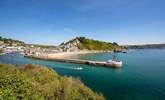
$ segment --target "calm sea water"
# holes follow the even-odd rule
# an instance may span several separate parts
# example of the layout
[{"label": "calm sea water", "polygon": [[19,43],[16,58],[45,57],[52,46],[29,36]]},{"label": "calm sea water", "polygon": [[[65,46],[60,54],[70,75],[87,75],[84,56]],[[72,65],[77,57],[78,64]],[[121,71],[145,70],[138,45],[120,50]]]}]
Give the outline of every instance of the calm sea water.
[{"label": "calm sea water", "polygon": [[[50,61],[34,60],[36,59],[25,58],[21,55],[15,54],[9,54],[1,56],[0,57],[0,62],[7,63],[16,64],[20,65],[21,64],[25,64],[29,63],[45,65],[50,67],[56,70],[60,75],[64,75],[78,77],[80,78],[82,82],[89,87],[94,90],[94,91],[103,93],[107,100],[165,100],[165,49],[143,49],[141,50],[130,50],[125,54],[121,53],[117,54],[118,59],[122,60],[124,64],[124,65],[122,69],[115,69],[109,68],[99,67],[77,64],[62,63],[58,62]],[[86,59],[91,60],[98,60],[102,61],[107,60],[112,58],[112,54],[110,53],[102,53],[98,54],[94,54],[80,55],[74,58]],[[75,68],[77,67],[81,67],[84,69],[80,70],[76,70]]]}]

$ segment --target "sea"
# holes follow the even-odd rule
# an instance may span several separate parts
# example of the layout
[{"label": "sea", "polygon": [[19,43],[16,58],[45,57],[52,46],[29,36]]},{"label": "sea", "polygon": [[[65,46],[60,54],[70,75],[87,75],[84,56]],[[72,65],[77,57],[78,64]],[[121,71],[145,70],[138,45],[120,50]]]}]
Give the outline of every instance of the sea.
[{"label": "sea", "polygon": [[[49,67],[53,69],[59,74],[63,76],[72,76],[77,78],[78,77],[86,86],[90,88],[94,91],[98,93],[102,93],[105,96],[106,100],[165,100],[165,49],[131,49],[124,53],[116,53],[117,59],[123,61],[123,67],[119,69],[115,69],[106,67],[98,66],[94,66],[79,64],[64,63],[60,62],[50,61],[38,60],[29,58],[25,58],[22,54],[12,53],[0,56],[0,63],[5,63],[18,65],[31,64],[38,64],[43,65]],[[113,53],[90,53],[92,54],[78,55],[71,58],[88,60],[105,61],[112,59]]]}]

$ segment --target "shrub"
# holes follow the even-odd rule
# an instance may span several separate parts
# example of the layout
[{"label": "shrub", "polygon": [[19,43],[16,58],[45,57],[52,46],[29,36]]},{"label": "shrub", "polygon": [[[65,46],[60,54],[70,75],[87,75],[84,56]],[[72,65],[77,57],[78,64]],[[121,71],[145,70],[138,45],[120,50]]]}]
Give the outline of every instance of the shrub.
[{"label": "shrub", "polygon": [[0,74],[1,72],[0,79],[0,99],[14,99],[12,100],[21,99],[26,99],[39,100],[37,99],[46,100],[104,100],[104,97],[100,94],[94,93],[92,90],[85,86],[84,85],[78,78],[69,77],[65,76],[63,77],[59,75],[53,70],[42,66],[29,64],[19,68],[12,65],[0,64]]}]

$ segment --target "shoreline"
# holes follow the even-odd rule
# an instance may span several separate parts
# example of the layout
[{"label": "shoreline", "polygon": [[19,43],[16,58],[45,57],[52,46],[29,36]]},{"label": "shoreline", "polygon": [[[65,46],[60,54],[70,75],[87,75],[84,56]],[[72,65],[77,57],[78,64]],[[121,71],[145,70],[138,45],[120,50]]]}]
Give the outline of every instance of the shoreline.
[{"label": "shoreline", "polygon": [[102,51],[89,51],[91,52],[87,51],[80,51],[78,52],[65,52],[52,54],[48,54],[44,55],[45,54],[41,55],[42,54],[38,55],[25,55],[24,57],[36,59],[43,60],[51,61],[55,61],[67,63],[82,64],[91,65],[98,66],[102,66],[114,68],[121,68],[122,66],[122,62],[118,62],[110,61],[112,62],[101,61],[87,60],[75,59],[71,57],[81,54],[97,53],[105,53]]},{"label": "shoreline", "polygon": [[0,56],[7,54],[8,53],[0,53]]}]

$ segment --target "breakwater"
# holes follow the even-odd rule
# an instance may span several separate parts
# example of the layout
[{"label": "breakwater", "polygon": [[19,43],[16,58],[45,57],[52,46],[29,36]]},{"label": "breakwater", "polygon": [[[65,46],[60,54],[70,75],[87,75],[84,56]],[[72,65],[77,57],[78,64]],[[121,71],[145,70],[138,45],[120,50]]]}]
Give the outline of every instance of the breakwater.
[{"label": "breakwater", "polygon": [[110,63],[103,61],[95,61],[87,60],[73,59],[59,59],[55,58],[41,57],[30,55],[26,55],[23,57],[26,57],[36,59],[42,60],[55,61],[67,63],[82,64],[90,65],[97,66],[101,66],[113,68],[120,68],[123,66],[119,64]]}]

